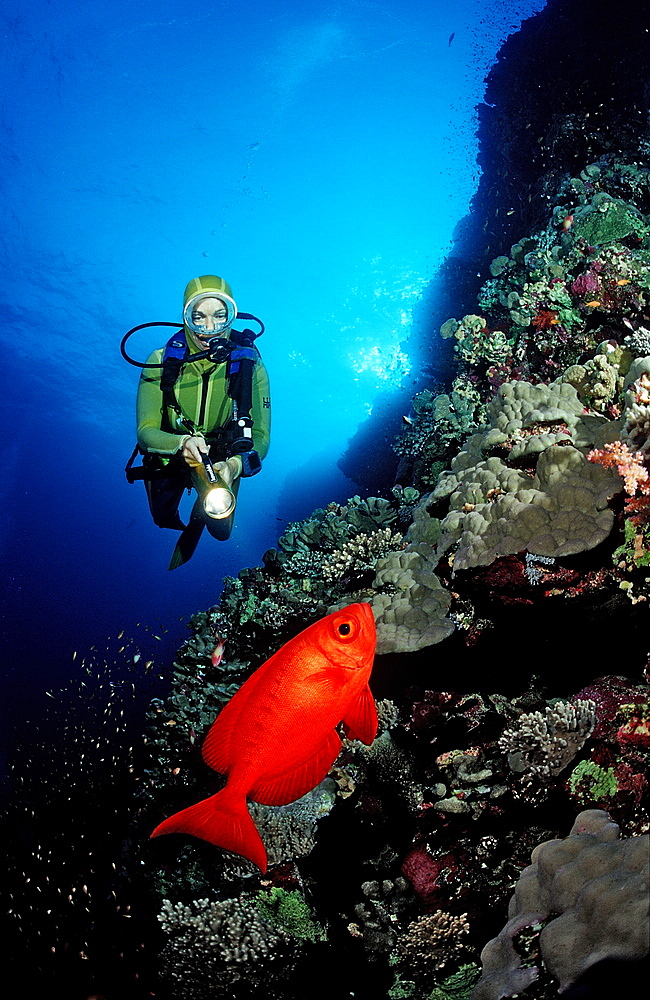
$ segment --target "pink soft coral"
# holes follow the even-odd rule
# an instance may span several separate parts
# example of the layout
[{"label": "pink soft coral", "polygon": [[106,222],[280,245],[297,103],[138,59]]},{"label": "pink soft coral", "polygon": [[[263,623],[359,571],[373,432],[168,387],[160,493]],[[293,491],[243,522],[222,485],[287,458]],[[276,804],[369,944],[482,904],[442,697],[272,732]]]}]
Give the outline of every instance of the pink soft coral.
[{"label": "pink soft coral", "polygon": [[616,467],[619,474],[624,479],[625,491],[630,497],[634,497],[637,491],[645,495],[650,495],[650,474],[645,466],[640,452],[630,450],[628,446],[621,441],[616,441],[604,445],[602,449],[591,450],[587,455],[588,460],[602,465],[607,468]]}]

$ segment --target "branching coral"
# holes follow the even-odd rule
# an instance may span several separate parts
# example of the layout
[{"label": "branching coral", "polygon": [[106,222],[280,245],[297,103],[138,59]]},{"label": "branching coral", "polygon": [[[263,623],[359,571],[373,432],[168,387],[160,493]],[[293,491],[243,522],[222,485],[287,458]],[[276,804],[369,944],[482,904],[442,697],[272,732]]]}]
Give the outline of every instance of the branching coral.
[{"label": "branching coral", "polygon": [[235,899],[212,901],[206,898],[196,900],[187,905],[164,900],[158,920],[168,940],[161,954],[162,971],[172,986],[174,997],[207,1000],[215,996],[231,996],[234,984],[242,979],[260,985],[274,968],[280,968],[296,951],[296,941],[280,926],[262,915],[259,909],[249,897],[241,896]]},{"label": "branching coral", "polygon": [[422,983],[430,983],[433,973],[443,968],[450,960],[457,959],[463,950],[465,941],[470,929],[466,913],[455,915],[441,910],[437,910],[410,923],[407,929],[399,938],[397,945],[398,967],[401,974],[409,979],[416,979]]},{"label": "branching coral", "polygon": [[547,707],[544,714],[538,711],[520,716],[515,727],[507,728],[498,741],[499,748],[507,755],[510,769],[516,773],[531,771],[543,777],[556,776],[574,759],[594,729],[596,719],[594,702],[590,700],[577,700],[573,703],[559,701]]},{"label": "branching coral", "polygon": [[345,542],[341,548],[322,560],[321,569],[323,578],[328,584],[347,575],[357,575],[373,568],[378,558],[398,549],[403,545],[403,536],[389,527],[368,534],[360,535]]},{"label": "branching coral", "polygon": [[627,444],[621,441],[615,441],[604,445],[602,449],[593,449],[586,455],[589,461],[596,462],[606,468],[615,468],[623,480],[626,493],[633,497],[638,491],[643,494],[650,494],[650,475],[644,463],[642,454],[631,450]]}]

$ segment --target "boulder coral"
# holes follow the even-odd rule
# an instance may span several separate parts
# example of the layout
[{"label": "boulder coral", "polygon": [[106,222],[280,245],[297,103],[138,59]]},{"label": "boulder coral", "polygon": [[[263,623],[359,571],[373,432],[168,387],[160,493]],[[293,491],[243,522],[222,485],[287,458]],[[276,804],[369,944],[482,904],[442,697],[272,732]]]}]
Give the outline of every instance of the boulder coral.
[{"label": "boulder coral", "polygon": [[531,865],[522,872],[508,908],[508,922],[497,937],[488,942],[481,954],[483,975],[470,995],[471,1000],[497,1000],[520,993],[538,977],[537,967],[524,968],[514,943],[516,936],[526,928],[544,923],[539,938],[539,949],[544,964],[559,985],[559,992],[565,991],[589,968],[604,959],[641,959],[648,954],[649,835],[619,839],[619,828],[603,810],[591,809],[578,814],[568,837],[539,844],[532,853]]},{"label": "boulder coral", "polygon": [[434,572],[437,562],[431,547],[423,543],[411,543],[404,549],[379,559],[376,564],[376,573],[373,585],[377,592],[371,601],[375,615],[377,630],[377,654],[413,651],[438,642],[450,635],[455,625],[447,616],[451,601],[451,594],[443,586]]},{"label": "boulder coral", "polygon": [[566,556],[592,549],[608,536],[614,524],[614,516],[607,503],[623,487],[618,474],[599,466],[595,476],[590,470],[593,466],[580,451],[572,447],[551,446],[539,458],[534,475],[511,469],[497,457],[481,462],[456,477],[450,505],[452,511],[441,521],[441,538],[438,548],[439,555],[456,546],[452,565],[458,570],[488,565],[498,558],[526,550],[532,554],[547,557]]}]

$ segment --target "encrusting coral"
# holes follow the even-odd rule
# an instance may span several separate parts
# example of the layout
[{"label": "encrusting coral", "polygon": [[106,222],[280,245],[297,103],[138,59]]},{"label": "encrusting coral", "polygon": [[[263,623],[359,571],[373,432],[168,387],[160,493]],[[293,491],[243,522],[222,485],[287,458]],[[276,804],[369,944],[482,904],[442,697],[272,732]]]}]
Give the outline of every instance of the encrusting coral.
[{"label": "encrusting coral", "polygon": [[450,500],[451,512],[441,521],[441,539],[437,551],[442,554],[455,545],[454,570],[491,564],[496,558],[526,550],[535,555],[556,557],[578,553],[595,547],[609,535],[614,523],[614,516],[607,503],[622,488],[619,476],[601,467],[595,476],[590,470],[590,464],[580,451],[572,447],[552,446],[543,451],[537,462],[534,476],[522,471],[510,469],[499,458],[491,458],[453,477],[453,483],[446,482],[445,488],[453,488]]},{"label": "encrusting coral", "polygon": [[437,560],[430,546],[425,543],[410,543],[406,548],[377,560],[373,586],[377,592],[372,600],[377,629],[377,653],[413,651],[438,642],[447,637],[454,630],[454,623],[446,616],[451,603],[451,595],[443,586],[434,572]]},{"label": "encrusting coral", "polygon": [[563,991],[576,982],[582,973],[603,959],[642,959],[648,952],[649,835],[619,839],[619,828],[603,810],[586,810],[578,815],[568,837],[540,844],[532,853],[530,866],[522,872],[508,909],[508,922],[498,936],[486,945],[481,954],[483,975],[471,994],[471,1000],[497,1000],[520,993],[537,978],[538,970],[535,966],[524,968],[513,942],[519,933],[533,925],[544,924],[539,937],[539,949],[543,962]]}]

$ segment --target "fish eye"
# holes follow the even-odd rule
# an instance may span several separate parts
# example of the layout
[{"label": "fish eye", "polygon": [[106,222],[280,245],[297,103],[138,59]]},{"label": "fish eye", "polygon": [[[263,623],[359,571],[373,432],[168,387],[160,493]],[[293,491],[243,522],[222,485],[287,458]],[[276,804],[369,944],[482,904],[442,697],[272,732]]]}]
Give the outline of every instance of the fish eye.
[{"label": "fish eye", "polygon": [[357,637],[359,630],[357,622],[352,618],[346,616],[342,616],[333,622],[333,629],[336,639],[345,643],[353,642]]}]

